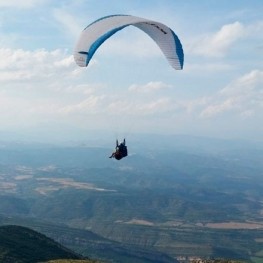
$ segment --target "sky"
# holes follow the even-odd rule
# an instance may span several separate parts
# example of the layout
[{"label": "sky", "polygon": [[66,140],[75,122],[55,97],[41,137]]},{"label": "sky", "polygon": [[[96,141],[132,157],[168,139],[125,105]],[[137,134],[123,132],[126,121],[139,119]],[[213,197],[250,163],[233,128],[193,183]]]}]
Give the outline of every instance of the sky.
[{"label": "sky", "polygon": [[[0,134],[15,138],[18,134],[39,140],[65,138],[77,140],[93,133],[111,134],[118,137],[138,133],[169,134],[180,134],[232,139],[263,140],[263,1],[259,0],[220,1],[214,0],[144,0],[22,0],[0,0]],[[78,67],[73,58],[74,47],[82,30],[91,23],[101,17],[113,14],[127,14],[146,18],[163,23],[169,27],[177,34],[183,46],[185,56],[184,69],[178,72],[170,66],[156,44],[145,33],[134,27],[128,27],[108,39],[97,51],[87,69]]]}]

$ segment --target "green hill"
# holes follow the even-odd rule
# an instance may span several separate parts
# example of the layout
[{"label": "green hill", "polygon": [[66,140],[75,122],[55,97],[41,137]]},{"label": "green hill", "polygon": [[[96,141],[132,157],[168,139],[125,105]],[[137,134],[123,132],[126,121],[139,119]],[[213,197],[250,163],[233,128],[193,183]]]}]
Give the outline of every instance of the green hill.
[{"label": "green hill", "polygon": [[6,226],[0,226],[0,262],[11,263],[32,263],[41,262],[58,259],[82,259],[82,257],[62,246],[58,243],[49,238],[44,235],[25,227],[10,225]]},{"label": "green hill", "polygon": [[62,259],[60,260],[53,260],[46,262],[43,263],[99,263],[99,261],[89,260],[72,260]]}]

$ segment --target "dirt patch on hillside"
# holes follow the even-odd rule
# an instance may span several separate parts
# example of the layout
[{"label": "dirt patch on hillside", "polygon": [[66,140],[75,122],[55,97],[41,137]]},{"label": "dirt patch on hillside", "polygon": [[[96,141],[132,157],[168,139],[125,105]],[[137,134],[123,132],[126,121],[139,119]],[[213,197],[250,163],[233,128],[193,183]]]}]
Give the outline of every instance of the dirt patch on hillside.
[{"label": "dirt patch on hillside", "polygon": [[263,223],[259,222],[223,222],[221,223],[208,223],[204,224],[204,227],[212,228],[223,229],[263,229]]}]

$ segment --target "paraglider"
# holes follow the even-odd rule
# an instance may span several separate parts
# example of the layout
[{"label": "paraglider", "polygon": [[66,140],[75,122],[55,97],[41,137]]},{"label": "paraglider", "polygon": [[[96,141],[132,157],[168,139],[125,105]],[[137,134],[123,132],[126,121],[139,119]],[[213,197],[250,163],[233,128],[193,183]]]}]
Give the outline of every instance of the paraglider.
[{"label": "paraglider", "polygon": [[111,156],[108,158],[114,158],[118,160],[119,160],[127,156],[128,156],[128,152],[125,139],[124,139],[122,143],[119,144],[117,139],[116,141],[116,145],[115,152],[113,152]]},{"label": "paraglider", "polygon": [[183,49],[181,43],[179,39],[172,29],[161,23],[147,19],[129,15],[111,15],[100,18],[89,25],[83,30],[79,38],[75,48],[74,55],[74,59],[77,65],[81,67],[87,67],[89,63],[96,51],[101,45],[105,41],[117,32],[131,25],[140,29],[150,36],[156,43],[159,47],[170,64],[174,69],[179,70],[183,69],[184,60],[184,56]]},{"label": "paraglider", "polygon": [[[120,30],[122,30],[128,26],[133,26],[141,30],[151,37],[153,41],[157,44],[171,66],[177,70],[182,70],[184,63],[184,54],[182,45],[178,37],[172,29],[162,23],[147,19],[129,15],[111,15],[109,16],[101,17],[86,27],[81,33],[74,50],[74,59],[77,65],[81,67],[87,67],[93,56],[99,47],[108,39]],[[128,152],[125,140],[120,144],[116,140],[116,149],[109,158],[114,158],[119,160],[127,156]]]}]

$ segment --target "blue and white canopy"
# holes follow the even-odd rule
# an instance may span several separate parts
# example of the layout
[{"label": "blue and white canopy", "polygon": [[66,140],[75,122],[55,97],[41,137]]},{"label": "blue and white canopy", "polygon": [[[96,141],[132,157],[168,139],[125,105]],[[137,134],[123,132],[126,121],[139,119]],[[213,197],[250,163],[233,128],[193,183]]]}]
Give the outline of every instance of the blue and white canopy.
[{"label": "blue and white canopy", "polygon": [[104,41],[120,30],[124,29],[126,27],[131,25],[136,27],[140,29],[150,36],[157,44],[162,51],[171,66],[177,70],[183,69],[184,59],[184,55],[182,46],[180,41],[176,34],[170,28],[163,24],[158,22],[138,17],[127,15],[112,15],[110,16],[103,17],[95,21],[85,28],[82,32],[76,45],[74,53],[74,57],[76,64],[82,67],[86,67],[96,51]]}]

